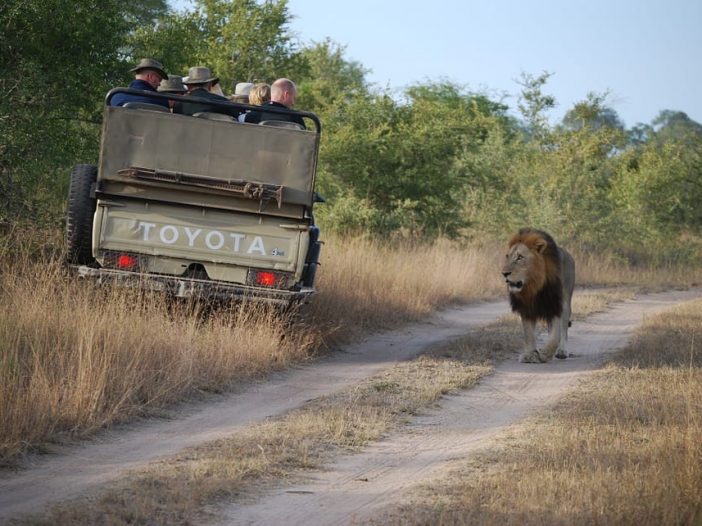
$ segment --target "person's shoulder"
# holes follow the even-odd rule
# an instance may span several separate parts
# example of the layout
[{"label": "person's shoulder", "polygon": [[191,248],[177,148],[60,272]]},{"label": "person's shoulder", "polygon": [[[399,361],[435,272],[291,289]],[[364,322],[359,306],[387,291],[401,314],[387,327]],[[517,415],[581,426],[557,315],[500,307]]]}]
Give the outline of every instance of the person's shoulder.
[{"label": "person's shoulder", "polygon": [[149,83],[143,80],[139,79],[135,79],[130,83],[128,87],[134,89],[139,89],[149,91],[156,91],[156,89],[152,87]]}]

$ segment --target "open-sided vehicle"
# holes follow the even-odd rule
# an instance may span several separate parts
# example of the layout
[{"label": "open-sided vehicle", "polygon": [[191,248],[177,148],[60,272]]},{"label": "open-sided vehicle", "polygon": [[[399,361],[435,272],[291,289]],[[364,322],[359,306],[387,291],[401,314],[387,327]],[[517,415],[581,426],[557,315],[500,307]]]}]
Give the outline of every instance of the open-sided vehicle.
[{"label": "open-sided vehicle", "polygon": [[[226,114],[257,108],[228,102],[203,101],[213,110],[189,116],[172,113],[157,105],[129,103],[122,107],[110,106],[111,97],[120,92],[184,101],[196,101],[195,97],[151,93],[118,87],[106,95],[99,163],[77,165],[71,174],[66,233],[69,265],[81,276],[107,282],[160,289],[181,297],[192,296],[230,298],[243,296],[288,304],[307,299],[313,292],[321,245],[312,207],[321,200],[314,188],[321,127],[318,117],[308,112],[293,112],[312,124],[305,130],[295,123],[272,119],[258,124],[241,123]],[[288,114],[293,111],[271,109],[266,112]]]}]

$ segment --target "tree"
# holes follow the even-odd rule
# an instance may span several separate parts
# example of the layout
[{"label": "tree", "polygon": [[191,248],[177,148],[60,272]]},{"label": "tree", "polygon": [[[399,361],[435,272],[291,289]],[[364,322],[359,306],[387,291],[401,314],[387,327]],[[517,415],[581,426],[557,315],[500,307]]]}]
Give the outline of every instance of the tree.
[{"label": "tree", "polygon": [[297,102],[298,107],[323,115],[329,112],[330,108],[342,106],[357,97],[368,95],[368,88],[365,76],[368,72],[360,63],[348,59],[344,56],[346,48],[328,39],[318,43],[314,42],[300,51],[300,59],[303,69],[298,80],[298,86],[300,95]]},{"label": "tree", "polygon": [[261,3],[251,0],[198,0],[196,3],[202,23],[202,38],[205,44],[205,52],[201,58],[223,81],[223,85],[233,88],[235,83],[241,81],[271,81],[279,77],[293,77],[299,67],[295,46],[288,28],[291,17],[289,13],[286,0],[271,0]]},{"label": "tree", "polygon": [[284,76],[295,78],[304,68],[303,64],[288,28],[290,17],[286,0],[268,1],[261,3],[254,0],[197,0],[194,12],[173,12],[160,18],[155,25],[142,26],[129,41],[128,52],[132,59],[142,56],[160,57],[169,72],[185,75],[189,66],[206,65],[220,78],[226,92],[232,92],[236,83],[243,81],[271,81]]},{"label": "tree", "polygon": [[57,176],[78,158],[95,160],[97,155],[100,103],[108,89],[113,86],[121,68],[118,51],[129,28],[123,3],[115,0],[7,0],[0,5],[0,89],[0,124],[4,132],[0,135],[0,220],[6,212],[10,217],[25,213],[39,220],[47,207],[36,207],[37,203],[53,200],[59,194],[55,188],[67,180]]},{"label": "tree", "polygon": [[553,74],[545,71],[537,77],[523,72],[519,81],[516,81],[522,88],[518,101],[518,109],[526,121],[528,134],[539,141],[543,141],[547,137],[549,129],[548,117],[545,113],[556,106],[556,101],[553,96],[544,94],[543,89],[549,79]]},{"label": "tree", "polygon": [[598,130],[602,128],[606,128],[617,129],[623,131],[625,127],[615,110],[605,105],[608,93],[598,94],[594,92],[589,92],[587,96],[586,100],[576,103],[572,109],[567,112],[562,121],[562,125],[566,130],[575,131],[588,127],[592,130]]},{"label": "tree", "polygon": [[689,118],[687,114],[681,111],[663,110],[658,115],[652,122],[652,126],[656,140],[660,143],[672,141],[682,141],[693,145],[702,139],[702,125]]}]

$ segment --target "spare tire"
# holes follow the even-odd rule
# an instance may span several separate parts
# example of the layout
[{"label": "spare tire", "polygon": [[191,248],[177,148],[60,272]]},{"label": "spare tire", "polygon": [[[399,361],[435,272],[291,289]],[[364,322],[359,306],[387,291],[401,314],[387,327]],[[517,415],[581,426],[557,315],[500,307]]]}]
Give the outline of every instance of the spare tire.
[{"label": "spare tire", "polygon": [[72,264],[89,265],[95,261],[92,255],[92,235],[93,219],[96,208],[96,200],[93,195],[93,188],[97,179],[97,166],[89,164],[78,164],[71,172],[69,190],[66,229],[67,261]]}]

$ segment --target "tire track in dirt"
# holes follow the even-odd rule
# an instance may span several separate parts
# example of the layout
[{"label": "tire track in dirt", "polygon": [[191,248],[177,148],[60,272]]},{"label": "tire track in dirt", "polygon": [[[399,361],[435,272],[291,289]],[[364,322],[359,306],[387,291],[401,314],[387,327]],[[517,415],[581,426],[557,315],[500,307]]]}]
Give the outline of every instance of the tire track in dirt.
[{"label": "tire track in dirt", "polygon": [[574,356],[564,361],[558,360],[542,365],[509,362],[501,365],[475,388],[442,399],[440,407],[414,419],[413,423],[387,439],[369,446],[360,454],[342,456],[325,471],[317,472],[305,483],[272,491],[252,504],[235,503],[224,508],[222,524],[251,525],[277,524],[296,525],[335,525],[364,523],[379,516],[387,506],[398,502],[406,491],[437,476],[453,459],[464,458],[487,445],[511,425],[554,401],[588,373],[599,366],[611,352],[624,346],[637,326],[644,318],[681,302],[701,297],[702,290],[651,294],[620,304],[606,312],[576,323],[570,333],[569,349]]},{"label": "tire track in dirt", "polygon": [[56,454],[31,456],[26,463],[26,469],[17,472],[0,470],[0,522],[18,514],[38,512],[50,504],[97,491],[101,486],[153,461],[168,457],[186,448],[227,436],[248,425],[293,409],[312,399],[332,393],[378,373],[396,362],[413,358],[431,345],[464,334],[470,329],[490,322],[509,311],[506,301],[475,304],[439,313],[426,322],[409,325],[396,330],[369,336],[360,342],[346,346],[323,359],[270,376],[264,382],[248,384],[240,392],[221,396],[212,401],[183,406],[170,420],[149,420],[104,433],[84,445],[52,448]]}]

